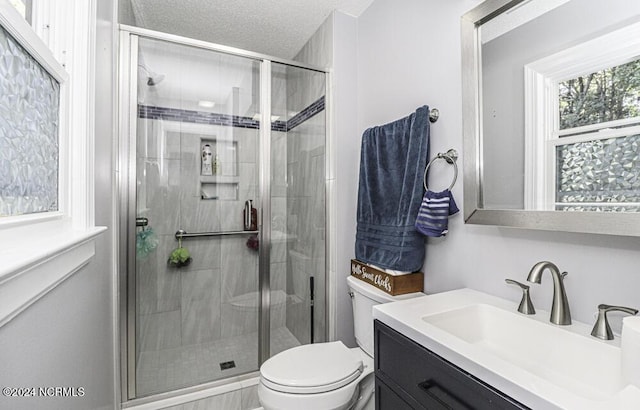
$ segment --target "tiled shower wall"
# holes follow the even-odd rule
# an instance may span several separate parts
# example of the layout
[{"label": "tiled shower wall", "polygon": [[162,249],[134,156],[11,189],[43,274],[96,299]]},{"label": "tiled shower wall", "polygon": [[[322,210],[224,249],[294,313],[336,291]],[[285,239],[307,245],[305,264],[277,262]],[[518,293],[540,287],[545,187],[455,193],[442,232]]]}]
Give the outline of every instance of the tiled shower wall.
[{"label": "tiled shower wall", "polygon": [[[140,119],[138,134],[139,176],[138,215],[147,217],[159,240],[158,248],[146,258],[140,258],[138,264],[138,290],[140,330],[138,335],[140,351],[162,349],[213,341],[222,338],[255,332],[257,327],[257,252],[246,247],[247,236],[193,239],[185,240],[183,244],[191,253],[193,261],[189,266],[178,269],[168,266],[167,260],[172,250],[179,245],[174,236],[178,229],[195,232],[242,230],[242,212],[245,199],[257,200],[256,162],[258,130],[210,125],[204,126],[158,120]],[[201,199],[199,182],[200,166],[200,138],[237,141],[239,183],[237,200],[221,201]],[[274,320],[274,326],[283,325],[283,318],[280,323]]]}]

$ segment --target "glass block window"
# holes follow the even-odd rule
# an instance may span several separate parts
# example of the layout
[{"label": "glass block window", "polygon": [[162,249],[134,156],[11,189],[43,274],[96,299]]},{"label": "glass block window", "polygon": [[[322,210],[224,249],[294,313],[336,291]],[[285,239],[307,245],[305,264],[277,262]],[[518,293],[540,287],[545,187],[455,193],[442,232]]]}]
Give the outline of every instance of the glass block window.
[{"label": "glass block window", "polygon": [[551,141],[555,150],[555,209],[571,211],[626,212],[640,212],[640,58],[630,62],[604,69],[558,83],[558,126]]},{"label": "glass block window", "polygon": [[59,208],[58,190],[59,180],[59,134],[60,84],[6,31],[0,26],[0,217],[55,211]]}]

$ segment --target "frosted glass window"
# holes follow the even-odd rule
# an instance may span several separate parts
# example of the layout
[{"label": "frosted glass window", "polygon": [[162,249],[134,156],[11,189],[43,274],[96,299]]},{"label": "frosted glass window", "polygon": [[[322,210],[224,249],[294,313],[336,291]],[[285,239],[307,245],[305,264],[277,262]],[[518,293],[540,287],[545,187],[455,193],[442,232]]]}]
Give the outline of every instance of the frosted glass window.
[{"label": "frosted glass window", "polygon": [[6,31],[0,26],[0,217],[55,211],[58,211],[59,159],[59,124],[60,84]]},{"label": "frosted glass window", "polygon": [[559,209],[574,210],[581,208],[580,204],[575,207],[565,206],[560,203],[595,203],[599,205],[585,206],[584,210],[600,210],[624,212],[637,212],[640,201],[640,135],[629,136],[568,144],[557,147],[557,200]]}]

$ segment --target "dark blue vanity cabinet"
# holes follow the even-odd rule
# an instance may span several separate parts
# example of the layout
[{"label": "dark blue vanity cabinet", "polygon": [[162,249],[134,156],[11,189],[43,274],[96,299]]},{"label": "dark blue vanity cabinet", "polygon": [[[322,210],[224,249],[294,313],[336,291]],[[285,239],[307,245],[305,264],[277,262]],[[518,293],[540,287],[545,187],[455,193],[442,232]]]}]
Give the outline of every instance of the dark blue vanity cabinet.
[{"label": "dark blue vanity cabinet", "polygon": [[461,410],[478,409],[496,410],[527,409],[527,407],[510,398],[461,369],[377,320],[375,320],[375,402],[377,410],[431,409],[438,410]]}]

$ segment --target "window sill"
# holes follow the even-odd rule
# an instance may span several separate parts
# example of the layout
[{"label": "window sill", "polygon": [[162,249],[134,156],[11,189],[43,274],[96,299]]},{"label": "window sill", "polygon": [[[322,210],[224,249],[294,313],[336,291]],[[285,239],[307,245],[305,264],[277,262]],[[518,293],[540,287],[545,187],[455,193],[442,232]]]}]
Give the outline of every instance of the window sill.
[{"label": "window sill", "polygon": [[0,257],[2,261],[0,269],[0,327],[1,327],[87,264],[95,253],[94,239],[107,229],[103,227],[95,227],[82,231],[60,228],[58,224],[46,227],[42,225],[37,231],[33,229],[8,229],[0,234]]}]

